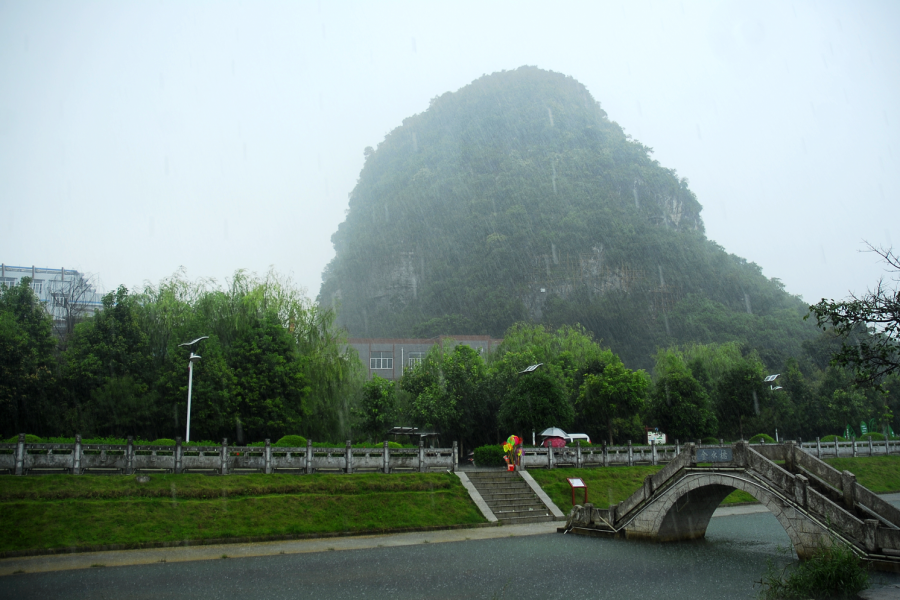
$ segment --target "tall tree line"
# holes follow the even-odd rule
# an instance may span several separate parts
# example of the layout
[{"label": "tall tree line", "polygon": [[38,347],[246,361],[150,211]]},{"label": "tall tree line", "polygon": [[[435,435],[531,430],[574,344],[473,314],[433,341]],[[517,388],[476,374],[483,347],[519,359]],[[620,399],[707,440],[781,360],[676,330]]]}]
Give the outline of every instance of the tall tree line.
[{"label": "tall tree line", "polygon": [[239,270],[223,287],[210,280],[189,281],[182,273],[132,293],[123,286],[104,296],[102,309],[76,326],[62,345],[52,334],[52,323],[25,278],[17,286],[0,288],[0,428],[4,437],[23,432],[45,435],[133,436],[145,439],[185,436],[189,352],[178,344],[202,336],[210,336],[195,349],[203,358],[194,365],[191,425],[191,439],[254,441],[297,433],[320,439],[342,439],[352,431],[351,403],[361,384],[362,368],[334,321],[334,312],[311,303],[289,280],[270,272],[263,278]]},{"label": "tall tree line", "polygon": [[[614,352],[604,347],[582,326],[566,326],[553,330],[545,326],[520,323],[508,329],[499,350],[485,357],[469,347],[448,342],[432,348],[421,363],[407,370],[397,383],[376,377],[366,383],[357,412],[359,433],[378,439],[391,424],[415,425],[433,430],[470,448],[497,443],[514,433],[530,441],[531,433],[555,426],[570,432],[586,433],[597,443],[641,442],[650,428],[684,441],[714,437],[728,440],[747,439],[758,433],[794,440],[844,434],[849,425],[854,435],[862,435],[861,424],[876,432],[899,428],[896,415],[900,413],[900,376],[890,375],[879,388],[859,385],[848,368],[830,362],[841,341],[828,332],[807,345],[802,361],[789,357],[775,374],[766,367],[758,352],[737,342],[686,345],[658,350],[652,372],[628,369]],[[532,372],[522,373],[527,366],[541,364]],[[778,374],[776,381],[765,382],[766,376]]]}]

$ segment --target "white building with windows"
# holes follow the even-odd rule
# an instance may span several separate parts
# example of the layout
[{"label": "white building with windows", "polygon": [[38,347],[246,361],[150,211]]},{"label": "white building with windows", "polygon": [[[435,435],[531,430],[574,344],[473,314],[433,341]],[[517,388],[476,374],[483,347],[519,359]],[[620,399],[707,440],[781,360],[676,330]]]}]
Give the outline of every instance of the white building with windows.
[{"label": "white building with windows", "polygon": [[349,345],[357,350],[359,357],[367,368],[369,378],[376,374],[385,379],[396,380],[400,378],[405,370],[419,363],[433,346],[441,344],[446,340],[451,340],[456,343],[469,346],[482,354],[486,354],[496,349],[502,341],[489,336],[465,335],[454,335],[427,339],[400,339],[380,338],[376,339],[352,338],[348,341]]},{"label": "white building with windows", "polygon": [[16,286],[23,277],[31,278],[31,287],[53,319],[55,328],[58,333],[66,332],[74,320],[89,316],[102,307],[101,295],[97,292],[92,282],[81,273],[75,270],[62,268],[58,269],[13,266],[2,263],[0,267],[0,285]]}]

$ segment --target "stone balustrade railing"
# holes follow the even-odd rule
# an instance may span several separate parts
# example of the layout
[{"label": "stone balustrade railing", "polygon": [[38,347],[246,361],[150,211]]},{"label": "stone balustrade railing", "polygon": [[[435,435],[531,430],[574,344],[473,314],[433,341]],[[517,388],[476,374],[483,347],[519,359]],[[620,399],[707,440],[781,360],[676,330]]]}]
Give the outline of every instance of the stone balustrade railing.
[{"label": "stone balustrade railing", "polygon": [[[523,448],[523,466],[527,468],[584,467],[645,464],[653,465],[666,464],[675,458],[681,451],[682,445],[677,439],[675,445],[661,445],[637,446],[630,443],[623,446],[589,446],[581,447],[580,441],[576,440],[576,445],[559,448]],[[895,455],[900,455],[900,440],[884,441],[875,441],[821,442],[817,438],[816,442],[805,442],[799,446],[806,452],[819,458]],[[719,444],[696,444],[697,448],[716,448],[730,446],[720,439]],[[773,445],[763,443],[750,445],[755,448]]]},{"label": "stone balustrade railing", "polygon": [[524,468],[543,468],[570,467],[580,468],[601,466],[647,464],[655,465],[668,462],[680,453],[681,445],[677,443],[673,445],[632,446],[631,442],[624,446],[581,446],[580,440],[576,440],[576,445],[559,448],[527,447],[523,449],[523,464]]},{"label": "stone balustrade railing", "polygon": [[16,444],[0,444],[0,472],[19,475],[32,473],[61,472],[77,475],[92,472],[130,474],[146,472],[238,474],[243,473],[281,473],[310,474],[318,472],[350,473],[357,472],[426,472],[430,470],[457,470],[457,443],[451,448],[427,448],[420,442],[419,448],[389,448],[387,441],[379,448],[353,448],[349,440],[344,448],[313,447],[309,440],[306,447],[289,448],[272,446],[267,439],[264,446],[229,446],[226,439],[220,446],[184,446],[178,437],[174,446],[136,445],[130,439],[126,445],[84,444],[78,435],[74,444],[26,443],[24,434]]},{"label": "stone balustrade railing", "polygon": [[[381,448],[353,448],[348,440],[346,447],[314,448],[309,440],[306,447],[286,448],[271,446],[268,440],[264,446],[229,446],[226,439],[220,446],[185,446],[177,439],[175,446],[83,444],[78,436],[74,444],[26,443],[21,434],[18,443],[0,444],[0,473],[21,474],[58,471],[79,474],[90,472],[115,472],[130,474],[146,471],[181,473],[200,472],[226,474],[257,472],[261,473],[376,472],[447,470],[455,471],[458,463],[457,443],[450,448],[425,448],[421,442],[419,448],[388,448],[386,441]],[[559,448],[523,448],[523,467],[531,468],[622,466],[667,464],[680,454],[682,446],[677,440],[675,445],[664,445],[582,446],[578,440],[575,446]],[[822,442],[818,440],[797,445],[805,452],[817,458],[900,455],[900,441],[882,441]],[[698,448],[725,447],[724,441],[717,445],[697,445]],[[768,444],[752,444],[754,449]]]},{"label": "stone balustrade railing", "polygon": [[890,440],[874,441],[870,439],[863,441],[854,440],[843,442],[822,442],[817,438],[815,442],[804,442],[800,445],[804,451],[819,458],[851,457],[864,456],[876,456],[892,454],[900,454],[900,440]]}]

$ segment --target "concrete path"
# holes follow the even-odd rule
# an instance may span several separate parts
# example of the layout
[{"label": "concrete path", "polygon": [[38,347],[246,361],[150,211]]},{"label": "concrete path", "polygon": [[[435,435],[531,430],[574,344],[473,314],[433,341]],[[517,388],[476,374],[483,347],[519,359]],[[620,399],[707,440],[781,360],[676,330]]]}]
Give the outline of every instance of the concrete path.
[{"label": "concrete path", "polygon": [[0,577],[18,572],[35,573],[89,568],[100,565],[105,567],[220,559],[225,555],[229,558],[265,556],[376,548],[523,536],[555,533],[560,522],[547,522],[516,525],[370,536],[363,536],[239,544],[230,544],[137,550],[80,553],[0,559]]}]

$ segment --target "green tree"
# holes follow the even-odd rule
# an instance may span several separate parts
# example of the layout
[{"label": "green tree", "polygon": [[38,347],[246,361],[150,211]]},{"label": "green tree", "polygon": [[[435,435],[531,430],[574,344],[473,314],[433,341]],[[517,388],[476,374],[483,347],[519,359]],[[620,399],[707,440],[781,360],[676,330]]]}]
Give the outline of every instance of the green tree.
[{"label": "green tree", "polygon": [[[65,372],[66,385],[74,414],[69,426],[85,434],[93,434],[99,432],[125,434],[106,427],[105,423],[127,420],[128,406],[109,401],[113,389],[129,389],[129,394],[139,397],[147,403],[146,410],[155,413],[159,408],[152,403],[156,396],[150,393],[150,386],[154,378],[154,362],[149,351],[148,335],[140,325],[138,317],[141,308],[135,296],[130,294],[123,285],[115,291],[107,294],[102,298],[102,309],[91,318],[77,325],[66,353]],[[123,413],[121,417],[111,414],[110,410]]]},{"label": "green tree", "polygon": [[577,404],[579,413],[586,424],[606,429],[609,443],[613,445],[614,419],[627,419],[639,413],[643,408],[649,383],[649,379],[645,372],[628,370],[616,356],[610,355],[614,359],[603,363],[596,362],[589,366],[583,377]]},{"label": "green tree", "polygon": [[720,433],[729,437],[740,436],[743,440],[750,436],[744,436],[744,426],[760,415],[761,405],[768,391],[764,380],[766,376],[764,366],[754,355],[743,359],[728,367],[721,376],[716,385],[716,411]]},{"label": "green tree", "polygon": [[249,440],[276,439],[299,430],[304,410],[303,403],[309,392],[294,342],[290,334],[279,322],[275,314],[267,314],[242,332],[232,344],[228,352],[228,362],[234,375],[232,406],[234,419],[241,424],[240,430]]},{"label": "green tree", "polygon": [[30,286],[31,278],[22,278],[17,286],[0,286],[0,425],[0,430],[4,436],[25,432],[39,435],[52,430],[56,409],[52,402],[56,392],[56,384],[54,350],[56,346],[52,336],[52,323]]},{"label": "green tree", "polygon": [[401,381],[401,388],[410,394],[412,399],[410,409],[414,422],[423,427],[435,429],[450,439],[455,439],[468,448],[488,442],[496,425],[496,402],[488,395],[489,383],[488,368],[481,356],[467,345],[455,345],[447,339],[443,346],[435,346],[426,355],[421,363],[405,371]]},{"label": "green tree", "polygon": [[502,427],[526,439],[531,431],[539,432],[546,428],[555,426],[567,429],[575,417],[574,409],[566,396],[564,388],[559,382],[559,377],[551,373],[549,369],[543,370],[539,369],[531,373],[520,375],[503,399],[500,409],[499,420]]},{"label": "green tree", "polygon": [[651,398],[650,415],[656,425],[670,437],[682,440],[699,439],[716,433],[718,424],[706,391],[703,387],[691,374],[678,355],[663,353],[658,359],[665,363],[664,374],[656,380]]},{"label": "green tree", "polygon": [[356,412],[362,432],[377,442],[390,429],[396,416],[396,403],[395,382],[380,377],[376,374],[372,379],[363,385],[361,400]]},{"label": "green tree", "polygon": [[[888,287],[882,278],[873,289],[860,297],[851,294],[850,299],[838,302],[822,299],[819,303],[809,306],[809,316],[814,314],[818,326],[826,331],[830,330],[841,338],[841,348],[833,355],[835,363],[852,368],[859,384],[878,384],[888,375],[900,371],[900,289]],[[869,245],[869,249],[879,255],[895,275],[895,284],[900,278],[900,258],[889,248],[877,248]]]}]

